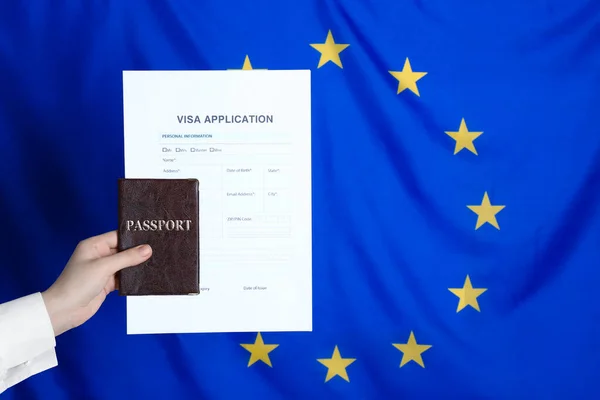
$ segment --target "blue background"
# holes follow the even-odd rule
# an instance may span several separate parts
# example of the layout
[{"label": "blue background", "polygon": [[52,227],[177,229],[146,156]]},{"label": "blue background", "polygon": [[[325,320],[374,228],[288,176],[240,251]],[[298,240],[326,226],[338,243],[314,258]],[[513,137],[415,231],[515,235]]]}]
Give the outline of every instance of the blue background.
[{"label": "blue background", "polygon": [[[280,344],[271,354],[272,368],[261,362],[247,368],[249,354],[239,343],[253,343],[257,333],[125,336],[125,300],[113,294],[90,322],[57,338],[58,367],[31,378],[6,392],[5,399],[221,399],[246,398],[469,399],[588,399],[600,397],[600,302],[595,292],[600,284],[600,130],[597,113],[600,105],[600,2],[587,0],[429,1],[354,0],[254,1],[6,1],[0,5],[0,206],[2,213],[0,302],[46,289],[59,274],[79,240],[116,228],[116,179],[123,176],[122,70],[170,69],[183,70],[241,68],[246,54],[256,69],[312,69],[313,117],[314,332],[308,333],[263,333],[264,342]],[[492,203],[507,206],[497,215],[500,231],[487,224],[475,230],[476,215],[465,206],[479,204],[486,190]],[[340,54],[343,69],[330,62],[317,69],[320,54],[309,44],[324,42],[329,29],[337,42],[351,45]],[[337,377],[325,383],[327,369],[315,359],[330,357],[336,344],[344,357],[357,358],[347,369],[350,382]],[[475,287],[489,289],[478,298],[481,313],[469,307],[457,313],[458,298],[447,290],[462,286],[468,273]],[[413,330],[418,343],[433,345],[423,355],[425,369],[413,362],[399,368],[402,355],[391,343],[405,343]],[[429,73],[417,83],[420,97],[407,90],[397,95],[397,82],[388,71],[400,71],[408,56],[414,71]],[[444,131],[456,131],[463,117],[470,131],[484,131],[474,143],[479,155],[463,150],[454,156],[454,142]]]}]

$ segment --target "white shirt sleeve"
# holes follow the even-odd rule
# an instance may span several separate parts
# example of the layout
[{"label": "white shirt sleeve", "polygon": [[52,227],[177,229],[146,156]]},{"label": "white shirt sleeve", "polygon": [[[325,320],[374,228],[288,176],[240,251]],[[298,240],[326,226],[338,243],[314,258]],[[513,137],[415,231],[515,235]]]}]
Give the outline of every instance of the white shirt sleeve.
[{"label": "white shirt sleeve", "polygon": [[32,376],[58,365],[55,350],[56,343],[53,328],[44,302],[41,293],[35,293],[0,305],[0,393]]}]

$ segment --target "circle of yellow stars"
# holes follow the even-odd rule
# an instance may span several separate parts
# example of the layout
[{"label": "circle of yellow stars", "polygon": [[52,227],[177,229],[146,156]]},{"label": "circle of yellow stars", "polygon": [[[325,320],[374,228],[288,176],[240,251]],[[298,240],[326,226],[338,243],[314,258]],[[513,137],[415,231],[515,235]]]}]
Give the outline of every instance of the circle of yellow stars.
[{"label": "circle of yellow stars", "polygon": [[[320,53],[317,69],[324,67],[329,63],[343,69],[341,53],[349,47],[349,43],[337,43],[331,30],[328,31],[323,43],[310,43],[311,47]],[[428,72],[414,71],[410,59],[406,56],[402,70],[389,70],[389,74],[397,81],[396,96],[408,91],[419,97],[421,96],[418,86],[418,82],[429,74]],[[343,357],[338,345],[334,345],[331,358],[319,358],[315,360],[327,369],[324,382],[328,382],[336,377],[350,383],[347,370],[357,359],[346,355]],[[403,354],[398,366],[401,368],[412,362],[425,369],[423,354],[434,346],[430,344],[423,344],[418,342],[414,332],[410,331],[405,343],[392,343],[392,346]],[[477,216],[474,229],[477,230],[487,224],[500,231],[497,216],[506,206],[492,204],[488,192],[485,190],[480,204],[465,206]],[[475,157],[479,155],[474,143],[483,133],[483,131],[469,131],[465,118],[461,118],[457,131],[450,130],[443,132],[454,141],[453,155],[457,155],[463,150],[470,151]],[[485,288],[473,288],[470,275],[466,275],[462,287],[452,288],[447,290],[458,298],[456,314],[469,307],[477,312],[481,312],[478,298],[489,289]],[[258,331],[254,343],[246,343],[239,345],[250,353],[247,366],[251,367],[260,361],[268,366],[273,367],[269,354],[279,347],[279,344],[266,344]],[[247,54],[242,65],[242,70],[255,70]]]}]

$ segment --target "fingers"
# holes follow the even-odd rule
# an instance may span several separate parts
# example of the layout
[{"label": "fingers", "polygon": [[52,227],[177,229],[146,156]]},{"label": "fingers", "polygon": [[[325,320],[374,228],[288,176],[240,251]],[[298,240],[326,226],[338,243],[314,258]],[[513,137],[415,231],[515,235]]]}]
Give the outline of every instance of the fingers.
[{"label": "fingers", "polygon": [[114,275],[111,275],[106,286],[105,285],[105,290],[106,294],[109,294],[116,289],[116,280]]},{"label": "fingers", "polygon": [[78,245],[76,250],[78,255],[86,259],[90,259],[104,257],[114,253],[113,249],[117,249],[118,238],[117,231],[113,230],[99,235],[93,236],[82,241]]},{"label": "fingers", "polygon": [[90,242],[92,244],[101,244],[105,245],[109,248],[117,248],[117,242],[118,238],[116,229],[108,232],[91,237],[85,240]]},{"label": "fingers", "polygon": [[111,274],[113,274],[125,268],[138,265],[150,258],[152,251],[149,245],[142,245],[122,251],[97,260],[98,265],[99,264]]},{"label": "fingers", "polygon": [[108,232],[99,235],[93,236],[89,239],[93,242],[99,245],[103,245],[111,249],[117,249],[117,242],[118,238],[116,230]]}]

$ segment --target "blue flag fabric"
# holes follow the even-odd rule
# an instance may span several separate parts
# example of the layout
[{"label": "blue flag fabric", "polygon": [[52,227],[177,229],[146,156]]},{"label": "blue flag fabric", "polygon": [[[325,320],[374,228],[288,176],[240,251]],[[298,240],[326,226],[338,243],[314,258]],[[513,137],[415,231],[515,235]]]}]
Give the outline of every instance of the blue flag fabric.
[{"label": "blue flag fabric", "polygon": [[[4,393],[5,399],[392,399],[588,399],[600,397],[600,301],[596,291],[600,283],[600,125],[596,114],[600,101],[600,3],[592,1],[372,1],[337,0],[273,1],[110,1],[54,3],[32,0],[26,2],[4,1],[0,7],[0,135],[2,224],[0,302],[47,288],[59,274],[79,240],[116,228],[116,179],[123,176],[122,70],[312,69],[313,117],[314,332],[126,336],[124,299],[112,294],[92,321],[57,338],[58,367],[31,378]],[[251,346],[258,339],[269,345],[266,357],[251,363]]]}]

